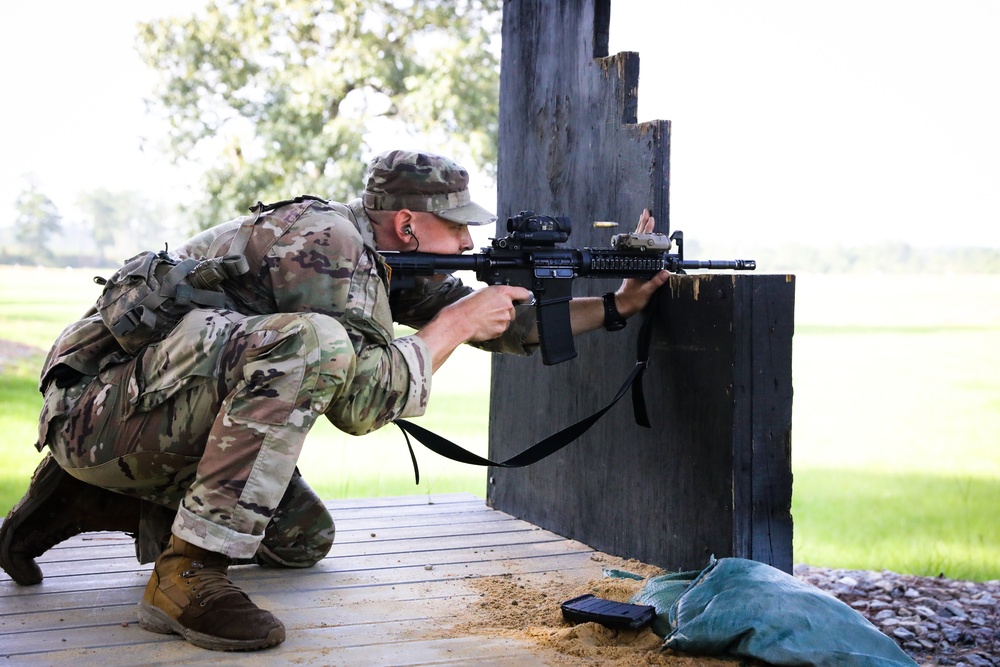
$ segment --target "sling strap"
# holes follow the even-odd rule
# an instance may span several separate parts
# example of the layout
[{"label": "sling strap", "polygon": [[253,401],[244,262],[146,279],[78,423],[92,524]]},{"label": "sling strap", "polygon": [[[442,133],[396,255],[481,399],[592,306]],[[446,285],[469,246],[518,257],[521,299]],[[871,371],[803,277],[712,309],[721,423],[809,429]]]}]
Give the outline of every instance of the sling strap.
[{"label": "sling strap", "polygon": [[393,420],[404,435],[414,469],[415,481],[419,485],[419,471],[416,458],[409,437],[410,435],[430,450],[444,457],[466,464],[507,468],[523,467],[537,462],[560,450],[578,438],[598,421],[631,389],[634,419],[637,425],[650,429],[649,420],[642,385],[642,379],[649,362],[653,323],[655,319],[655,301],[643,313],[643,321],[638,335],[635,365],[609,403],[593,414],[549,436],[519,453],[503,461],[497,462],[471,452],[425,428],[403,419]]}]

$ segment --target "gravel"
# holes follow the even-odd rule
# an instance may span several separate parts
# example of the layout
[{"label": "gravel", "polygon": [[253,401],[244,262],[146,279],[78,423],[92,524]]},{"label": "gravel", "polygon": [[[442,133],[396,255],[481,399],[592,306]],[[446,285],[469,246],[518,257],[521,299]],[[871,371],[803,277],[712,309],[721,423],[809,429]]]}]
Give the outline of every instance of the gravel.
[{"label": "gravel", "polygon": [[821,568],[798,564],[794,572],[797,577],[836,597],[858,611],[885,634],[894,639],[901,648],[922,666],[1000,667],[1000,580],[979,583],[948,579],[944,577],[922,577],[885,571],[864,571]]}]

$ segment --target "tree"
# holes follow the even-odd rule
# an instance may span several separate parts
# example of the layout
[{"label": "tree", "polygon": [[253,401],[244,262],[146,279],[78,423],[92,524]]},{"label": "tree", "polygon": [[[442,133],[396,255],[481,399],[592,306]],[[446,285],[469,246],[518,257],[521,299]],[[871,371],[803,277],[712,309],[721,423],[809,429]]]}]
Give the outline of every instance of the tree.
[{"label": "tree", "polygon": [[60,233],[62,217],[57,207],[51,199],[40,190],[36,183],[31,182],[27,184],[17,197],[15,203],[16,216],[15,221],[15,239],[24,246],[24,254],[41,263],[51,264],[54,260],[54,254],[50,246],[54,236]]},{"label": "tree", "polygon": [[[169,230],[162,213],[149,202],[134,191],[123,191],[113,192],[103,188],[79,195],[78,203],[96,245],[102,261],[108,260],[109,251],[116,253],[115,264],[140,250],[164,246]],[[136,248],[136,242],[144,245]]]},{"label": "tree", "polygon": [[155,103],[170,121],[170,148],[178,160],[191,159],[204,163],[205,203],[190,207],[203,227],[234,216],[258,200],[270,201],[308,192],[342,200],[357,193],[370,152],[365,135],[382,126],[401,134],[430,136],[431,146],[478,167],[491,178],[495,173],[498,120],[500,0],[251,0],[229,3],[213,0],[196,16],[155,20],[140,26],[140,54],[161,76]]}]

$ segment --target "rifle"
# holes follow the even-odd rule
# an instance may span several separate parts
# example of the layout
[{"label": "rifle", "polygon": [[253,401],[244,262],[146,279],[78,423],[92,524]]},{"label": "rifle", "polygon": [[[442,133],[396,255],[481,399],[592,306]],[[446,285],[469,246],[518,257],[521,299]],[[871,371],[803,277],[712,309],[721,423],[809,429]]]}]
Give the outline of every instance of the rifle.
[{"label": "rifle", "polygon": [[[416,252],[381,252],[392,273],[390,285],[391,290],[413,288],[416,277],[459,271],[473,271],[479,281],[492,285],[512,285],[527,288],[533,292],[542,358],[546,366],[560,363],[576,357],[570,321],[569,303],[572,298],[572,280],[577,277],[617,279],[634,278],[647,279],[664,270],[676,273],[699,269],[722,270],[755,270],[755,260],[688,260],[683,258],[683,233],[677,230],[669,236],[659,233],[634,233],[613,235],[611,248],[569,248],[556,246],[568,240],[573,225],[569,218],[538,215],[531,211],[523,211],[507,220],[507,236],[492,239],[491,245],[478,253],[463,255],[444,255]],[[669,252],[675,242],[677,253]]]}]

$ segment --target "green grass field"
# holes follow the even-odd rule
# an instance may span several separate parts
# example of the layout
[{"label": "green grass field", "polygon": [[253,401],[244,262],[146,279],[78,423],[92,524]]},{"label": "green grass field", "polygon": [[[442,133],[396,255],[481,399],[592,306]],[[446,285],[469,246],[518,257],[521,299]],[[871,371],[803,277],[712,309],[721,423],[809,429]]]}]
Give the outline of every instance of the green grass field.
[{"label": "green grass field", "polygon": [[[871,569],[979,580],[1000,578],[1000,353],[1000,276],[822,276],[800,276],[797,280],[793,428],[795,561],[822,566]],[[90,278],[97,272],[0,268],[0,339],[37,347],[37,354],[3,365],[0,377],[0,450],[5,464],[0,472],[0,511],[5,513],[23,492],[39,454],[31,447],[40,400],[34,385],[43,352],[65,324],[80,314],[98,293]],[[312,431],[300,467],[325,498],[466,491],[485,496],[484,470],[444,460],[415,444],[422,480],[416,487],[402,435],[393,427],[360,438],[343,435],[324,422]],[[487,354],[464,348],[435,377],[431,410],[419,422],[483,454],[486,448],[490,362]]]}]

